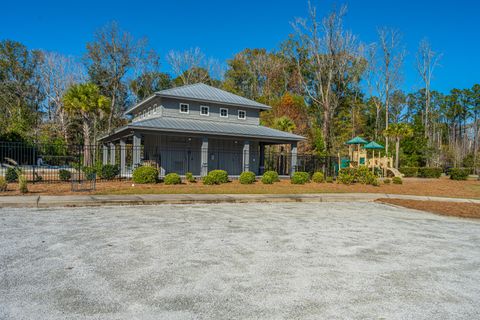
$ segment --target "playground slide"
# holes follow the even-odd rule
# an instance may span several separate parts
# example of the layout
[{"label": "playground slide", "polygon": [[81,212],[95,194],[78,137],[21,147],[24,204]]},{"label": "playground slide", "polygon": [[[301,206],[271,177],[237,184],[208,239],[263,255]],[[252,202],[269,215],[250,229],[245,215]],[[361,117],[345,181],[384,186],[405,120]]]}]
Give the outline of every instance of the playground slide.
[{"label": "playground slide", "polygon": [[389,167],[385,170],[387,171],[387,176],[389,176],[389,172],[395,177],[403,177],[403,175],[398,169]]}]

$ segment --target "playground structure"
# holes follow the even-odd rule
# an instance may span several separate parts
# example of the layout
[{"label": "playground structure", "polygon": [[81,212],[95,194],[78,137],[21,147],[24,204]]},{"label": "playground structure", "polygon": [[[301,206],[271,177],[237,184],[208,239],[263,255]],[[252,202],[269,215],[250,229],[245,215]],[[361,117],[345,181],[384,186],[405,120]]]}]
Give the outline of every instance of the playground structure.
[{"label": "playground structure", "polygon": [[[362,165],[366,166],[374,171],[377,167],[379,171],[384,177],[400,177],[404,176],[397,169],[393,167],[393,157],[381,156],[380,150],[384,150],[383,146],[374,141],[369,142],[358,136],[346,142],[349,147],[348,156],[347,160],[344,158],[340,160],[339,167],[342,168],[354,168]],[[372,156],[368,158],[368,150],[372,150]],[[376,156],[376,152],[378,149],[378,156]]]}]

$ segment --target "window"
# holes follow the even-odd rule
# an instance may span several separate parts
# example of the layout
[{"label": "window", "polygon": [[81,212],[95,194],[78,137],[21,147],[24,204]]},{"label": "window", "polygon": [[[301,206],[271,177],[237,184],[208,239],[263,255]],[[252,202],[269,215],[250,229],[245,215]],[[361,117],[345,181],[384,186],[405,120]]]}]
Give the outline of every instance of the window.
[{"label": "window", "polygon": [[154,104],[152,110],[152,114],[153,114],[157,113],[157,107],[158,109],[157,104]]},{"label": "window", "polygon": [[207,116],[209,116],[209,107],[207,106],[200,106],[200,115]]},{"label": "window", "polygon": [[228,117],[228,109],[224,108],[220,108],[220,117]]},{"label": "window", "polygon": [[238,119],[240,119],[245,120],[246,118],[246,111],[242,110],[238,110]]},{"label": "window", "polygon": [[187,113],[188,115],[189,111],[189,105],[185,103],[180,103],[180,113]]}]

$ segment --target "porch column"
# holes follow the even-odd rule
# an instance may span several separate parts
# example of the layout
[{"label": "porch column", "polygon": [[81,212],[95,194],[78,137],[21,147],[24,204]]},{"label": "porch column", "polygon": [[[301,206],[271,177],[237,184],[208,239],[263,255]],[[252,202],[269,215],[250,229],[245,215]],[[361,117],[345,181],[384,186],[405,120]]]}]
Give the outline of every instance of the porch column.
[{"label": "porch column", "polygon": [[208,173],[208,137],[204,137],[202,138],[201,153],[201,168],[200,172],[202,177],[207,175]]},{"label": "porch column", "polygon": [[292,174],[296,171],[297,165],[297,143],[295,142],[291,144],[291,174]]},{"label": "porch column", "polygon": [[250,164],[249,166],[250,158],[250,141],[244,141],[243,150],[243,159],[242,164],[243,162],[243,167],[242,172],[244,172],[249,171]]},{"label": "porch column", "polygon": [[102,144],[102,164],[104,165],[108,164],[108,146],[106,144]]},{"label": "porch column", "polygon": [[126,171],[126,143],[125,139],[121,139],[120,142],[120,176],[122,176]]},{"label": "porch column", "polygon": [[112,141],[110,144],[110,164],[114,165],[115,164],[116,150],[115,144]]},{"label": "porch column", "polygon": [[259,170],[258,174],[262,176],[265,170],[265,144],[262,142],[260,142],[259,145],[260,150],[259,151]]},{"label": "porch column", "polygon": [[141,149],[141,134],[137,132],[136,131],[133,135],[133,148],[132,153],[133,151],[132,162],[132,170],[134,170],[140,163],[141,159],[140,155]]}]

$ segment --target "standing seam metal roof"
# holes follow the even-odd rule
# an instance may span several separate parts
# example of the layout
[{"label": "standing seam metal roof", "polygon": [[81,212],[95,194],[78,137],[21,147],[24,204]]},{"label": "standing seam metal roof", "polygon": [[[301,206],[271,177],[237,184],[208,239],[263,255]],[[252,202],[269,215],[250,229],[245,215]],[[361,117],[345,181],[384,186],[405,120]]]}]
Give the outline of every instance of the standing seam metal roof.
[{"label": "standing seam metal roof", "polygon": [[129,124],[128,127],[133,128],[149,128],[167,132],[169,131],[195,133],[214,134],[221,135],[266,138],[279,140],[283,139],[287,140],[296,141],[304,140],[304,137],[259,125],[253,125],[217,122],[176,118],[170,117],[168,118],[158,117]]}]

